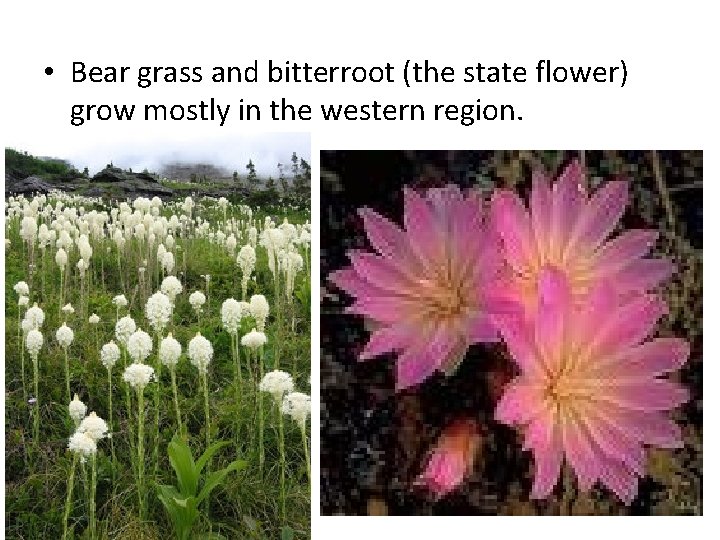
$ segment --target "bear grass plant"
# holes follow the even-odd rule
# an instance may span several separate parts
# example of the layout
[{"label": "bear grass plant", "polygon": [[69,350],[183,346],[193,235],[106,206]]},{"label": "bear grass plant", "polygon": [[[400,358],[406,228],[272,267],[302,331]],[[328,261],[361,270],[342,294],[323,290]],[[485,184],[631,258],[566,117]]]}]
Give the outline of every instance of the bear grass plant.
[{"label": "bear grass plant", "polygon": [[183,439],[176,435],[168,445],[168,455],[170,463],[176,475],[177,485],[157,485],[157,495],[173,525],[176,540],[189,540],[200,515],[200,506],[225,479],[232,471],[240,471],[246,467],[246,462],[242,460],[235,460],[225,467],[211,472],[203,471],[219,450],[230,443],[226,441],[215,442],[206,449],[196,462],[193,457],[191,449]]}]

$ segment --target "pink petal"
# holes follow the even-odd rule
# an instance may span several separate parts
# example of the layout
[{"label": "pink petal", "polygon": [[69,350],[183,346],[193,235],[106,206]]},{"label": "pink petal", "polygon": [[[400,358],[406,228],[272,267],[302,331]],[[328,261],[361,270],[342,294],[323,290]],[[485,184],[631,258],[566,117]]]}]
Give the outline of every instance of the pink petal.
[{"label": "pink petal", "polygon": [[444,250],[443,236],[438,227],[438,220],[425,200],[419,194],[407,187],[404,192],[405,196],[405,212],[404,221],[409,240],[415,254],[426,264],[439,259]]},{"label": "pink petal", "polygon": [[618,287],[630,291],[650,291],[654,289],[661,283],[670,277],[676,270],[675,265],[670,261],[666,259],[642,259],[633,262],[626,267],[615,274],[615,279]]},{"label": "pink petal", "polygon": [[603,373],[613,373],[617,378],[653,377],[678,370],[687,361],[690,351],[689,343],[685,340],[678,338],[659,338],[642,344],[596,367],[596,371]]},{"label": "pink petal", "polygon": [[406,324],[400,323],[394,325],[380,328],[373,333],[358,358],[362,361],[384,354],[403,350],[408,347],[413,340],[415,332]]},{"label": "pink petal", "polygon": [[532,176],[532,189],[530,199],[531,223],[536,244],[540,252],[544,251],[549,243],[552,246],[554,239],[550,237],[552,222],[553,203],[552,198],[552,194],[547,177],[542,171],[534,170]]},{"label": "pink petal", "polygon": [[529,374],[537,372],[542,369],[542,364],[538,352],[535,347],[535,343],[531,335],[529,325],[519,317],[511,315],[501,315],[497,316],[492,316],[491,319],[500,332],[511,355],[524,374]]},{"label": "pink petal", "polygon": [[389,220],[379,214],[368,208],[362,208],[357,211],[363,219],[366,233],[372,245],[380,254],[389,259],[391,263],[399,265],[417,265],[406,238],[405,234],[399,227]]},{"label": "pink petal", "polygon": [[588,433],[584,430],[581,424],[571,418],[567,418],[562,424],[563,447],[568,460],[577,476],[580,490],[584,492],[588,491],[599,475],[596,464],[598,460],[597,452],[594,449]]},{"label": "pink petal", "polygon": [[616,460],[608,459],[603,465],[600,472],[600,478],[603,484],[605,485],[613,492],[628,506],[635,498],[637,494],[638,484],[638,477],[633,474],[626,465]]},{"label": "pink petal", "polygon": [[356,297],[360,297],[375,293],[379,291],[376,287],[372,286],[359,276],[355,270],[351,267],[345,267],[331,273],[328,277],[328,281],[344,291],[351,296]]},{"label": "pink petal", "polygon": [[619,380],[610,382],[600,397],[601,399],[611,401],[623,407],[643,411],[659,411],[672,409],[688,401],[689,397],[688,390],[676,383],[662,379],[638,380]]},{"label": "pink petal", "polygon": [[492,323],[488,316],[484,313],[480,313],[475,319],[470,322],[470,326],[468,332],[468,339],[469,343],[477,343],[481,342],[485,343],[498,341],[499,337],[497,328]]},{"label": "pink petal", "polygon": [[583,211],[576,229],[573,233],[571,242],[569,244],[570,248],[576,247],[589,251],[593,250],[602,243],[617,225],[628,203],[628,181],[611,181],[606,183],[599,189],[594,194]]},{"label": "pink petal", "polygon": [[385,258],[366,252],[353,251],[348,254],[350,258],[352,265],[358,275],[378,288],[394,292],[401,293],[404,291],[414,292],[412,289],[412,282],[394,267],[388,263]]},{"label": "pink petal", "polygon": [[643,443],[664,448],[678,448],[683,446],[681,432],[678,426],[673,422],[663,412],[652,412],[629,409],[610,403],[605,403],[602,408],[596,408],[597,413],[628,436]]},{"label": "pink petal", "polygon": [[[563,455],[559,437],[553,423],[544,422],[539,425],[545,428],[545,437],[544,444],[533,447],[534,453],[535,468],[534,479],[530,497],[536,499],[549,496],[558,480],[560,473]],[[535,429],[540,432],[540,427]],[[541,439],[537,435],[536,439]]]},{"label": "pink petal", "polygon": [[630,230],[611,240],[600,249],[596,255],[596,265],[595,270],[596,276],[607,276],[622,269],[641,257],[645,256],[652,246],[656,243],[659,233],[653,230],[637,230]]},{"label": "pink petal", "polygon": [[584,197],[580,189],[582,179],[584,175],[579,161],[573,160],[564,170],[554,185],[552,197],[553,201],[552,219],[553,227],[553,236],[557,239],[558,247],[565,245],[577,222],[581,207],[584,202]]},{"label": "pink petal", "polygon": [[571,325],[572,334],[571,338],[575,344],[583,344],[592,343],[597,335],[600,324],[598,322],[607,319],[607,313],[611,313],[617,309],[618,301],[618,297],[613,286],[606,280],[598,280],[589,291],[581,305]]},{"label": "pink petal", "polygon": [[[450,249],[450,257],[457,275],[465,279],[481,282],[496,275],[501,267],[500,244],[499,237],[494,234],[490,234],[483,223],[480,204],[474,197],[470,196],[467,200],[456,201],[449,217],[449,226],[448,245]],[[470,235],[467,231],[473,231]]]},{"label": "pink petal", "polygon": [[431,338],[424,344],[418,336],[419,344],[407,350],[398,358],[396,368],[396,389],[401,390],[419,384],[432,375],[443,363],[452,352],[457,342],[445,328],[439,327]]},{"label": "pink petal", "polygon": [[510,265],[517,271],[522,271],[529,266],[531,257],[533,256],[534,244],[530,228],[530,221],[526,209],[516,193],[506,190],[498,190],[493,193],[491,204],[491,210],[494,227],[502,237],[506,257]]},{"label": "pink petal", "polygon": [[615,311],[615,315],[607,319],[604,325],[598,328],[592,347],[599,354],[610,354],[633,347],[643,341],[655,330],[655,326],[660,317],[668,312],[666,304],[658,297],[654,295],[641,295],[633,299]]},{"label": "pink petal", "polygon": [[539,304],[535,330],[535,338],[546,360],[557,358],[565,342],[566,334],[566,325],[569,321],[571,302],[570,286],[566,277],[563,273],[551,267],[546,267],[541,271],[538,281]]},{"label": "pink petal", "polygon": [[392,324],[397,322],[406,320],[410,315],[417,312],[417,306],[416,304],[401,297],[394,297],[387,296],[383,297],[364,297],[358,300],[352,305],[345,309],[346,313],[365,316],[377,322],[385,324]]},{"label": "pink petal", "polygon": [[508,385],[496,406],[494,417],[497,421],[507,425],[523,425],[530,421],[533,417],[537,415],[541,402],[538,398],[538,392],[537,388],[522,382],[513,382]]},{"label": "pink petal", "polygon": [[431,456],[423,472],[417,480],[415,484],[427,487],[435,496],[439,498],[444,496],[454,487],[453,482],[453,472],[455,468],[451,462],[451,458],[446,452],[440,451],[435,451]]},{"label": "pink petal", "polygon": [[601,415],[596,413],[592,407],[584,413],[583,422],[595,443],[602,452],[611,458],[622,461],[636,474],[643,475],[645,467],[645,454],[641,443],[635,439],[627,435],[620,429],[607,420]]}]

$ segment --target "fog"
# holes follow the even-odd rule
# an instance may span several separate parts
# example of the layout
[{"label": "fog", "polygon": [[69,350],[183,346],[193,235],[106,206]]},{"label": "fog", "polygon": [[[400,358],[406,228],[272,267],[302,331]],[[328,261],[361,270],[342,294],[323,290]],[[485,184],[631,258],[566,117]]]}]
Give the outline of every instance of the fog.
[{"label": "fog", "polygon": [[26,151],[32,155],[57,158],[68,160],[80,171],[86,166],[93,175],[112,161],[115,166],[136,171],[147,169],[152,172],[158,172],[164,164],[172,162],[193,163],[207,163],[224,168],[231,172],[236,170],[242,174],[246,173],[245,166],[251,158],[259,175],[276,175],[278,163],[289,164],[292,153],[296,152],[298,156],[310,162],[310,135],[306,133],[255,133],[246,135],[236,135],[212,138],[149,142],[145,140],[135,142],[109,143],[81,143],[77,147],[63,143],[54,145],[46,142],[29,144],[20,147],[8,145],[19,151]]}]

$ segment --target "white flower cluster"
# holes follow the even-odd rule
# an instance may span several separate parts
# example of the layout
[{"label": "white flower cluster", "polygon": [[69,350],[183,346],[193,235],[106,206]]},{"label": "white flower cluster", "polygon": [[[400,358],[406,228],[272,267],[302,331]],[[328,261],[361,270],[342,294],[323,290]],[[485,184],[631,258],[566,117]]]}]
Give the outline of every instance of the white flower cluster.
[{"label": "white flower cluster", "polygon": [[155,378],[154,369],[146,364],[138,363],[131,363],[125,370],[123,374],[123,380],[135,389],[141,392]]},{"label": "white flower cluster", "polygon": [[205,304],[206,300],[205,294],[197,290],[191,293],[189,297],[189,301],[191,305],[195,312],[199,314],[202,310],[202,306]]},{"label": "white flower cluster", "polygon": [[256,261],[256,252],[254,247],[248,244],[243,246],[240,250],[235,263],[240,267],[244,279],[250,276],[255,267]]},{"label": "white flower cluster", "polygon": [[233,298],[228,298],[223,303],[221,309],[221,317],[224,329],[231,334],[237,334],[238,328],[244,315],[241,303]]},{"label": "white flower cluster", "polygon": [[148,300],[146,304],[145,313],[150,325],[157,334],[161,333],[170,320],[173,307],[170,298],[162,292],[155,292]]},{"label": "white flower cluster", "polygon": [[36,329],[40,329],[45,319],[45,315],[42,309],[36,303],[26,311],[25,318],[29,323],[31,327]]},{"label": "white flower cluster", "polygon": [[123,346],[127,347],[129,337],[136,331],[136,324],[133,318],[128,315],[121,318],[117,321],[115,328],[115,334],[116,338]]},{"label": "white flower cluster", "polygon": [[119,308],[121,307],[125,307],[129,304],[128,303],[127,299],[124,294],[120,294],[120,295],[115,296],[112,301],[112,302],[115,306]]},{"label": "white flower cluster", "polygon": [[18,281],[14,287],[14,289],[15,293],[19,296],[29,296],[29,288],[28,284],[24,281]]},{"label": "white flower cluster", "polygon": [[172,302],[174,302],[175,297],[181,293],[183,289],[181,282],[174,276],[168,276],[164,278],[161,284],[161,291],[169,297]]},{"label": "white flower cluster", "polygon": [[76,431],[70,438],[68,444],[68,449],[77,454],[82,462],[85,462],[87,458],[95,454],[97,450],[97,445],[95,440],[90,437],[87,433]]},{"label": "white flower cluster", "polygon": [[101,349],[100,356],[102,364],[109,370],[113,367],[120,357],[120,350],[113,340],[103,345]]},{"label": "white flower cluster", "polygon": [[251,297],[250,302],[250,312],[256,322],[257,327],[261,332],[264,331],[265,323],[269,313],[269,305],[267,300],[264,295],[256,294]]},{"label": "white flower cluster", "polygon": [[127,350],[134,362],[139,363],[143,362],[151,353],[153,345],[152,338],[145,332],[141,329],[137,329],[127,340]]},{"label": "white flower cluster", "polygon": [[108,428],[107,423],[94,412],[91,412],[89,415],[82,419],[78,428],[77,431],[85,433],[90,436],[93,440],[97,441],[108,436]]},{"label": "white flower cluster", "polygon": [[107,423],[94,412],[92,412],[87,416],[85,416],[86,406],[81,402],[76,394],[69,407],[71,416],[76,424],[77,428],[74,434],[69,438],[68,445],[68,449],[77,454],[82,462],[85,462],[87,458],[96,454],[98,441],[109,436]]},{"label": "white flower cluster", "polygon": [[188,345],[188,356],[191,362],[199,371],[202,375],[206,375],[209,364],[212,359],[214,350],[211,343],[198,332],[196,336],[191,339]]},{"label": "white flower cluster", "polygon": [[33,328],[27,333],[26,340],[26,348],[31,357],[36,360],[44,341],[43,336],[41,332],[35,328]]},{"label": "white flower cluster", "polygon": [[87,407],[79,398],[77,392],[69,405],[69,413],[71,418],[75,423],[76,426],[78,426],[87,413]]},{"label": "white flower cluster", "polygon": [[96,314],[94,313],[90,315],[88,319],[88,322],[93,325],[97,325],[100,321],[100,317]]},{"label": "white flower cluster", "polygon": [[311,410],[311,401],[310,396],[301,392],[291,392],[284,397],[281,410],[285,414],[289,416],[298,423],[298,425],[304,426]]},{"label": "white flower cluster", "polygon": [[74,334],[73,330],[64,323],[56,332],[56,338],[58,342],[63,348],[67,349],[72,343],[74,339]]},{"label": "white flower cluster", "polygon": [[55,258],[56,264],[60,267],[61,271],[67,266],[68,260],[68,256],[66,251],[62,247],[57,250]]},{"label": "white flower cluster", "polygon": [[241,339],[241,344],[246,347],[253,349],[256,349],[266,344],[267,342],[267,337],[264,332],[260,332],[255,329],[244,335]]},{"label": "white flower cluster", "polygon": [[163,255],[161,261],[162,267],[166,274],[170,274],[173,270],[175,266],[175,259],[173,253],[170,251],[166,251]]},{"label": "white flower cluster", "polygon": [[265,374],[259,385],[260,390],[271,394],[279,405],[281,402],[284,394],[293,391],[294,385],[292,377],[289,373],[279,370],[274,370]]},{"label": "white flower cluster", "polygon": [[159,356],[162,363],[170,368],[176,367],[182,352],[181,344],[177,340],[173,338],[172,334],[167,334],[169,335],[160,341]]}]

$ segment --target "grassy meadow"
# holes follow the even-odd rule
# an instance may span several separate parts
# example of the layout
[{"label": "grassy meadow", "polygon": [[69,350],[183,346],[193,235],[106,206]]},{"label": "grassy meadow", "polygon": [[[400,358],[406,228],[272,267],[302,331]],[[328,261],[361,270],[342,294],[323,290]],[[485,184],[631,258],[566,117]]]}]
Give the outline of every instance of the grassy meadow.
[{"label": "grassy meadow", "polygon": [[[6,538],[28,539],[309,538],[310,534],[310,486],[304,434],[299,422],[282,413],[271,395],[258,389],[262,375],[277,368],[293,376],[295,391],[310,395],[310,352],[309,211],[296,208],[255,208],[209,199],[128,202],[88,199],[58,193],[35,198],[16,197],[6,201],[5,350],[6,401],[5,512]],[[63,322],[75,332],[67,351],[71,394],[108,423],[109,436],[96,441],[96,452],[83,463],[84,455],[67,448],[76,427],[69,413],[65,376],[65,350],[55,337]],[[130,388],[122,373],[133,360],[116,337],[116,320],[128,315],[152,338],[152,350],[144,361],[158,376],[142,390]],[[268,343],[254,350],[238,342],[258,324],[246,311],[236,325],[237,338],[232,338],[220,314],[225,299],[249,300],[254,295],[264,295],[270,307],[264,330]],[[173,299],[170,321],[157,333],[146,317],[146,303],[168,275],[175,275],[183,290]],[[33,363],[27,347],[28,325],[21,327],[27,309],[35,304],[43,310],[42,345],[37,356],[37,395],[34,389]],[[199,333],[213,345],[205,394],[198,368],[188,358],[188,342]],[[158,341],[171,333],[183,348],[176,369],[177,411],[174,400],[170,369],[158,360]],[[241,270],[236,260],[239,250],[251,241],[253,226],[258,236],[252,247],[257,258],[243,299]],[[114,339],[123,354],[110,370],[101,361],[101,348]],[[71,241],[63,274],[56,260],[61,231],[67,231]],[[78,240],[85,235],[93,251],[83,272],[76,266],[81,257]],[[212,447],[203,471],[195,475],[190,467],[208,447]],[[199,315],[190,303],[189,295],[198,290],[207,297]],[[164,268],[157,248],[161,245],[174,256],[173,269]],[[295,262],[290,279],[283,266],[292,252]],[[118,308],[112,300],[123,293],[128,306]],[[18,294],[14,287],[24,280],[30,294]],[[139,463],[144,470],[144,489],[138,486]],[[284,244],[281,235],[267,235],[275,227],[285,231]],[[269,255],[276,261],[275,274],[271,273]],[[138,441],[142,441],[144,454],[139,458]],[[100,320],[93,325],[89,320],[94,313]],[[61,309],[71,303],[74,313]],[[31,218],[38,227],[33,237]]]}]

